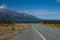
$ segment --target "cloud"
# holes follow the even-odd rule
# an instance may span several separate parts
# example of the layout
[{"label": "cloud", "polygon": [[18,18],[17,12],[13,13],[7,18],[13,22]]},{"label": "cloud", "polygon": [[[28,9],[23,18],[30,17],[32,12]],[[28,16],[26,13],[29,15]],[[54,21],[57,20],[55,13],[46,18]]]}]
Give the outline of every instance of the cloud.
[{"label": "cloud", "polygon": [[23,12],[31,14],[41,15],[45,15],[54,14],[60,13],[60,11],[51,11],[47,9],[43,9],[39,10],[27,10]]},{"label": "cloud", "polygon": [[60,2],[60,0],[55,0],[58,2]]},{"label": "cloud", "polygon": [[42,19],[60,19],[59,16],[60,18],[60,11],[56,10],[53,11],[48,9],[42,9],[38,10],[25,10],[24,12],[35,16]]},{"label": "cloud", "polygon": [[1,4],[0,9],[5,9],[6,7],[6,5],[2,5]]}]

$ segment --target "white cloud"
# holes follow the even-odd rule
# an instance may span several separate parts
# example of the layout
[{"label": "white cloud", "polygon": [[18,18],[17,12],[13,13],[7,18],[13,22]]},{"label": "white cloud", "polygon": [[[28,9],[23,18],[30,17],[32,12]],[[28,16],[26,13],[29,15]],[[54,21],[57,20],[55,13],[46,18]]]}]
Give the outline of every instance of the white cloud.
[{"label": "white cloud", "polygon": [[57,0],[57,2],[60,2],[60,0]]},{"label": "white cloud", "polygon": [[31,14],[41,15],[45,15],[54,14],[60,13],[60,11],[50,11],[47,9],[43,9],[39,10],[27,10],[23,12]]},{"label": "white cloud", "polygon": [[48,19],[58,19],[56,18],[60,19],[59,16],[60,18],[60,11],[56,10],[54,11],[47,9],[41,9],[39,10],[25,10],[24,12],[35,16],[39,18]]},{"label": "white cloud", "polygon": [[2,5],[1,4],[0,9],[5,9],[6,7],[6,5]]}]

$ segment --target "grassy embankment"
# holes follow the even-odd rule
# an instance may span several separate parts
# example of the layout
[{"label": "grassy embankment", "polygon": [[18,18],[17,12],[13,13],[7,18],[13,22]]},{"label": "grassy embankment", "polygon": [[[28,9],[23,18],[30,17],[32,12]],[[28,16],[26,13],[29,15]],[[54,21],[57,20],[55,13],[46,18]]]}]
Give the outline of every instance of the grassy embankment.
[{"label": "grassy embankment", "polygon": [[27,28],[28,24],[24,23],[17,23],[13,24],[0,24],[0,38],[2,38],[6,37],[10,35],[12,35],[19,31],[21,31]]}]

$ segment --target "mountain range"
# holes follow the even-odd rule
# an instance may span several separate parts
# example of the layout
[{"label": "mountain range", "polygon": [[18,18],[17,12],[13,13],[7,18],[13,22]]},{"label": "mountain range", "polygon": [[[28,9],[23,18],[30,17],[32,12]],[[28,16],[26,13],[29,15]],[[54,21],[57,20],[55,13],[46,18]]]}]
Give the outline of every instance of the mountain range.
[{"label": "mountain range", "polygon": [[12,10],[4,9],[0,9],[0,20],[7,20],[5,21],[10,20],[13,22],[39,22],[43,20],[41,19],[40,19],[32,15],[25,13],[20,13]]}]

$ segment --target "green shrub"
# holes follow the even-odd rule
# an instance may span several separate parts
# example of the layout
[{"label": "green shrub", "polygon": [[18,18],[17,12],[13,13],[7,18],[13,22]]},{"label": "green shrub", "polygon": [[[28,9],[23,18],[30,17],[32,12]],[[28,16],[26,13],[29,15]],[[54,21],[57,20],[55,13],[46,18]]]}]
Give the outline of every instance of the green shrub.
[{"label": "green shrub", "polygon": [[11,27],[12,31],[15,31],[16,27],[14,26]]}]

